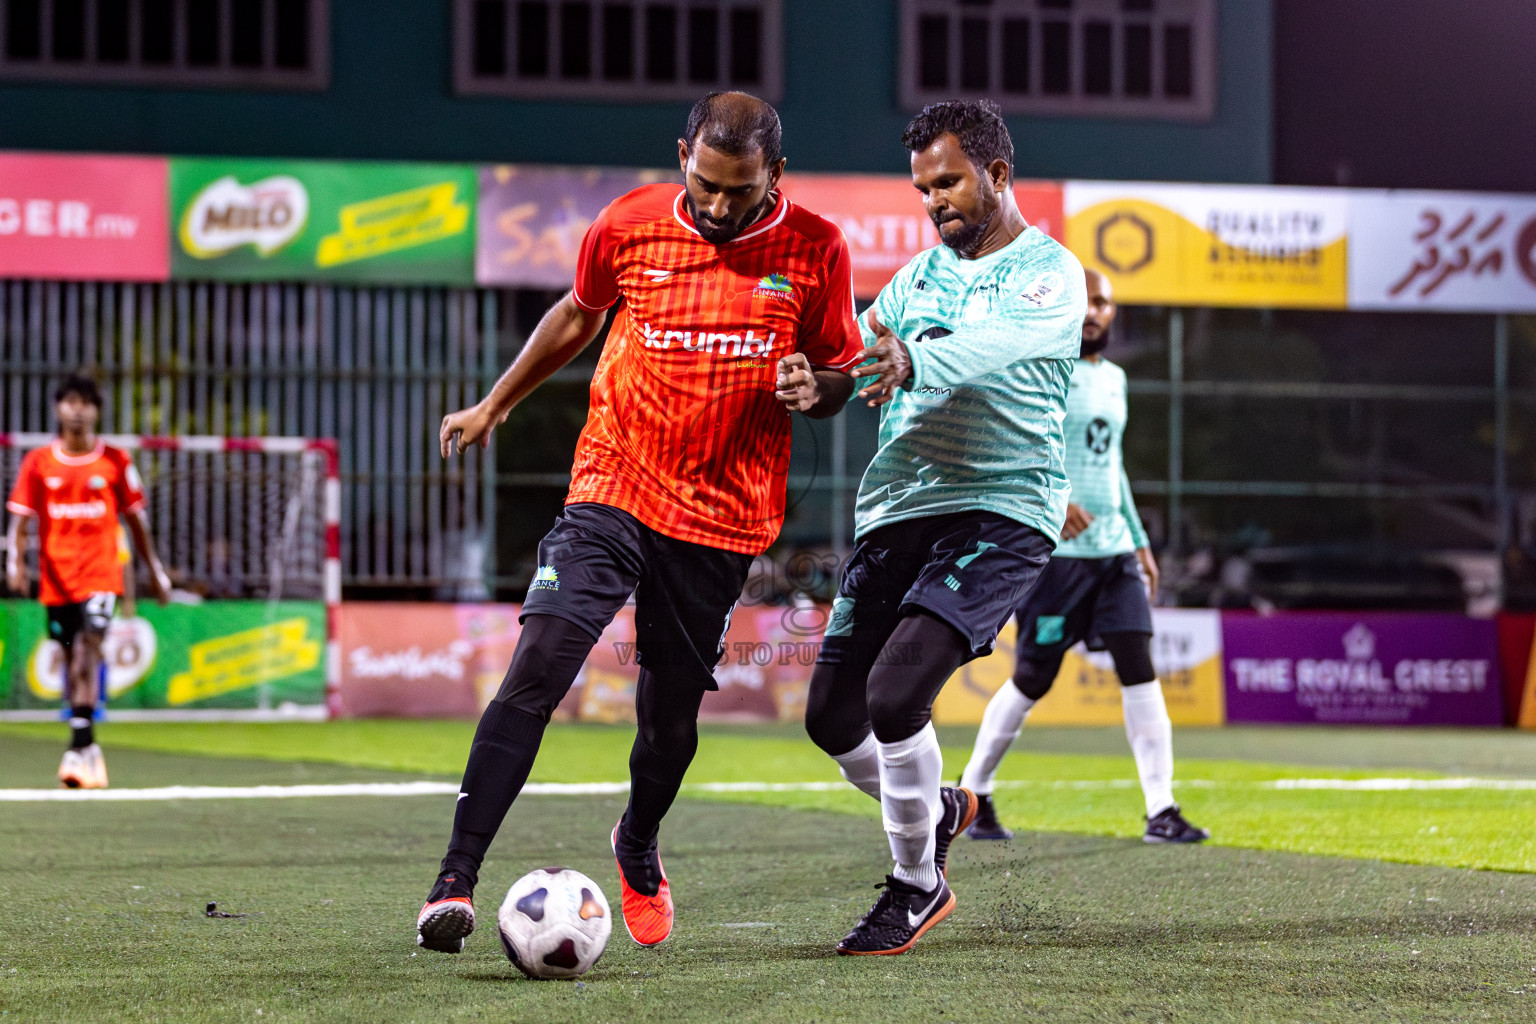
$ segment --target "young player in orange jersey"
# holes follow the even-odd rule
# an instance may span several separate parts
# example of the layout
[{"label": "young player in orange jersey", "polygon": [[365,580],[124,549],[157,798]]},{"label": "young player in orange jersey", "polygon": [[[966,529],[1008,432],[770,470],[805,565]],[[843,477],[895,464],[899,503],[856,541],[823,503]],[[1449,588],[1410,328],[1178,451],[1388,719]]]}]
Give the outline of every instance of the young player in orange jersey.
[{"label": "young player in orange jersey", "polygon": [[103,444],[95,433],[103,401],[93,380],[77,374],[66,379],[54,393],[60,437],[51,445],[27,453],[6,507],[12,514],[7,547],[7,585],[14,593],[25,593],[29,583],[23,555],[27,523],[37,520],[40,532],[40,602],[46,607],[49,637],[63,646],[67,669],[67,696],[71,709],[72,740],[57,772],[62,785],[72,788],[105,788],[108,782],[102,751],[93,736],[93,722],[105,634],[118,599],[123,594],[123,570],[119,558],[119,516],[124,517],[138,549],[151,570],[152,585],[162,604],[167,600],[171,585],[157,555],[149,532],[141,481],[126,452]]},{"label": "young player in orange jersey", "polygon": [[540,564],[522,609],[523,629],[504,683],[482,718],[468,758],[447,855],[417,922],[420,946],[457,953],[474,926],[472,893],[485,852],[528,775],[547,723],[603,629],[634,591],[639,673],[629,806],[610,837],[620,869],[623,917],[633,939],[648,946],[663,941],[671,931],[673,906],[657,845],[657,832],[697,748],[696,718],[752,559],[775,541],[784,517],[791,411],[822,418],[842,410],[854,388],[847,370],[864,358],[854,319],[849,254],[839,229],[779,194],[781,130],[772,106],[742,93],[708,95],[693,108],[677,148],[686,184],[644,186],[612,202],[583,240],[574,289],[549,311],[512,366],[480,404],[444,418],[442,452],[482,445],[517,403],[594,339],[611,307],[618,306],[591,388],[589,417],[577,447],[566,508],[540,546]]}]

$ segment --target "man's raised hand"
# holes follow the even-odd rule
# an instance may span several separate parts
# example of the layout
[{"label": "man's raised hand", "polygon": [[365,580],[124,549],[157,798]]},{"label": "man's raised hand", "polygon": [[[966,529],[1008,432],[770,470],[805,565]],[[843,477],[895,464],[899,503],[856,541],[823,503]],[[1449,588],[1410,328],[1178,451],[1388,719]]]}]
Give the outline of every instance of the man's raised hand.
[{"label": "man's raised hand", "polygon": [[853,370],[851,374],[855,379],[869,377],[875,378],[870,384],[859,391],[859,397],[868,399],[870,407],[877,407],[891,401],[897,388],[909,380],[913,374],[912,361],[904,343],[888,328],[878,320],[875,312],[872,308],[866,315],[866,322],[876,336],[876,343],[863,351],[863,358],[874,361]]}]

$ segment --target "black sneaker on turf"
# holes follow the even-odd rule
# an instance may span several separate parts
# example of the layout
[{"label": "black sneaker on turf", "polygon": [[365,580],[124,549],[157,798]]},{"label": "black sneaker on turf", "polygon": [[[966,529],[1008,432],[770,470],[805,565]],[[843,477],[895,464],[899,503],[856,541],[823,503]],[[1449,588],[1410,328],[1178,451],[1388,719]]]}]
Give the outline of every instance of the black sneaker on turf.
[{"label": "black sneaker on turf", "polygon": [[954,838],[967,828],[977,816],[978,799],[972,791],[962,787],[942,787],[940,791],[941,803],[941,813],[935,828],[935,865],[941,876],[947,875],[947,855]]},{"label": "black sneaker on turf", "polygon": [[1145,843],[1197,843],[1210,838],[1210,831],[1193,825],[1184,818],[1178,805],[1174,803],[1148,820],[1144,837]]},{"label": "black sneaker on turf", "polygon": [[1011,840],[1014,834],[1011,830],[1003,826],[997,818],[995,807],[990,795],[978,795],[979,806],[975,820],[967,830],[967,835],[974,840]]},{"label": "black sneaker on turf", "polygon": [[840,955],[892,955],[904,953],[928,930],[951,913],[957,901],[941,874],[938,887],[931,892],[925,892],[890,875],[881,887],[884,891],[871,910],[835,948]]},{"label": "black sneaker on turf", "polygon": [[458,953],[462,951],[465,938],[474,931],[475,917],[472,901],[473,887],[454,874],[445,873],[439,877],[418,916],[417,927],[417,944],[423,948],[446,953]]}]

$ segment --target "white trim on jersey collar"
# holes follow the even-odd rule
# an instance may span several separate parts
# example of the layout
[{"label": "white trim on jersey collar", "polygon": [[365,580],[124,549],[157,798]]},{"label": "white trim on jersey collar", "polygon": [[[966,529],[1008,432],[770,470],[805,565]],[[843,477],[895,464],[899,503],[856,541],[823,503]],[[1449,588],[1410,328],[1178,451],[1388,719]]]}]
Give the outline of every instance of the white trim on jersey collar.
[{"label": "white trim on jersey collar", "polygon": [[104,452],[106,446],[104,441],[99,440],[91,452],[81,455],[71,455],[64,450],[61,441],[56,441],[51,445],[52,453],[56,460],[65,465],[74,466],[82,466],[87,465],[99,458]]},{"label": "white trim on jersey collar", "polygon": [[[780,224],[785,219],[790,203],[781,191],[775,191],[778,198],[774,216],[767,222],[763,223],[723,244],[728,245],[749,239],[770,230]],[[699,237],[703,237],[692,223],[683,216],[683,202],[687,187],[679,192],[674,202],[673,218],[687,230]]]}]

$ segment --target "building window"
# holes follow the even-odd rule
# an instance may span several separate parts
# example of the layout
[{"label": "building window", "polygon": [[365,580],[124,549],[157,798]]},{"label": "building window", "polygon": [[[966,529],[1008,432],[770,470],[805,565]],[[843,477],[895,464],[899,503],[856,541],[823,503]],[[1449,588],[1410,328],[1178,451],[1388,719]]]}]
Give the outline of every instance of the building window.
[{"label": "building window", "polygon": [[776,102],[782,95],[781,0],[455,0],[455,85],[459,94],[541,98],[592,99],[613,102],[685,101],[711,90],[742,89]]},{"label": "building window", "polygon": [[329,67],[329,0],[0,0],[0,79],[13,80],[119,83],[184,87],[246,87],[316,90],[327,87]]},{"label": "building window", "polygon": [[899,93],[905,108],[914,111],[936,100],[985,96],[995,100],[1008,114],[1114,116],[1206,121],[1215,115],[1217,0],[902,0]]}]

